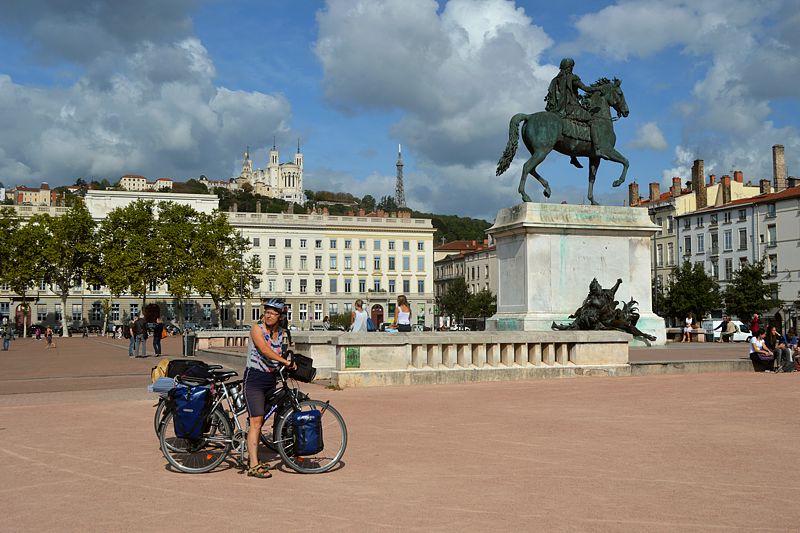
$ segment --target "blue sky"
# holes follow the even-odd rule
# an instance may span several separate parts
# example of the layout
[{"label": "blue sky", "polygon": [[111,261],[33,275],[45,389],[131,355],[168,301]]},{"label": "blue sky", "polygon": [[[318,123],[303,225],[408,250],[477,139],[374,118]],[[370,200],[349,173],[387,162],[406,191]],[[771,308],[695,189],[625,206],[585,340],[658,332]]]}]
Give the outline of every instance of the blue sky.
[{"label": "blue sky", "polygon": [[[631,162],[628,181],[668,183],[673,174],[688,180],[692,160],[704,159],[707,172],[721,175],[741,168],[747,179],[771,178],[771,145],[784,143],[789,174],[797,176],[800,157],[798,123],[800,7],[796,1],[749,0],[566,2],[449,0],[205,1],[75,2],[31,0],[24,3],[0,0],[0,180],[7,185],[67,184],[82,176],[117,178],[127,172],[182,180],[202,174],[222,180],[238,174],[244,147],[250,145],[256,167],[263,167],[274,136],[284,160],[289,160],[300,137],[306,165],[305,188],[381,196],[393,193],[397,143],[403,144],[407,203],[416,209],[492,219],[499,208],[518,203],[517,184],[526,153],[523,147],[508,172],[496,178],[493,171],[507,141],[508,122],[513,113],[541,111],[547,86],[563,56],[575,58],[575,72],[587,83],[601,76],[621,78],[631,114],[616,123],[617,147]],[[570,167],[566,157],[552,153],[539,169],[554,189],[551,202],[585,203],[587,171]],[[602,162],[594,193],[601,203],[621,205],[628,189],[610,187],[621,169],[616,163]],[[539,184],[529,179],[527,189],[535,201],[544,201]]]}]

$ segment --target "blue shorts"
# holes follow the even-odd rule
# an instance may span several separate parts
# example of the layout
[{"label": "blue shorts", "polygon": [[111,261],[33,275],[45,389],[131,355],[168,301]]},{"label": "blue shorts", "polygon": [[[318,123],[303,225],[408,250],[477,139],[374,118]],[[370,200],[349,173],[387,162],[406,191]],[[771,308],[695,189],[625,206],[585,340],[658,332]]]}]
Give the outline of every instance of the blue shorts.
[{"label": "blue shorts", "polygon": [[276,374],[247,367],[244,373],[244,393],[248,415],[252,417],[265,416],[267,409],[267,400],[275,389],[277,381]]}]

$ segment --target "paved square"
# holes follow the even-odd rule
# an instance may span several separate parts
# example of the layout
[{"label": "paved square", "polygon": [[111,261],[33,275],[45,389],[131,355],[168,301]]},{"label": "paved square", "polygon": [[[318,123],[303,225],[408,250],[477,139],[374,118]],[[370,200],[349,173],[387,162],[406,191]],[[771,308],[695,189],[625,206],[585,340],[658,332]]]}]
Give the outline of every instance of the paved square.
[{"label": "paved square", "polygon": [[[774,375],[742,373],[617,378],[587,377],[570,379],[331,391],[315,384],[306,386],[313,398],[330,399],[347,420],[350,440],[342,467],[326,475],[304,476],[280,468],[270,480],[249,479],[231,466],[203,475],[184,475],[168,470],[152,430],[153,396],[144,391],[154,359],[128,360],[126,342],[91,338],[57,340],[59,349],[46,351],[33,340],[16,341],[9,352],[0,352],[6,375],[0,381],[0,487],[6,531],[142,531],[238,529],[247,531],[392,530],[442,531],[505,530],[580,531],[654,531],[742,529],[796,530],[800,514],[794,502],[800,485],[796,460],[800,433],[795,414],[800,374]],[[167,350],[178,351],[177,339],[169,339]]]}]

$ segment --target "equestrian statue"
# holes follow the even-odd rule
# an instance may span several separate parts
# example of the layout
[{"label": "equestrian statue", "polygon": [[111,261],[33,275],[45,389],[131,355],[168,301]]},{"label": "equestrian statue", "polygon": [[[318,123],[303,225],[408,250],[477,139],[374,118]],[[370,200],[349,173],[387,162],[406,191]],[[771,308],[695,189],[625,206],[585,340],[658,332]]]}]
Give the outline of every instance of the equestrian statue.
[{"label": "equestrian statue", "polygon": [[[559,74],[551,81],[545,101],[545,111],[532,114],[518,113],[511,118],[508,143],[497,167],[496,175],[500,175],[508,169],[515,155],[518,146],[519,128],[522,122],[522,139],[531,156],[524,164],[518,190],[525,202],[533,201],[525,191],[526,178],[529,174],[536,178],[544,188],[544,197],[549,198],[551,194],[549,183],[535,170],[553,149],[570,157],[572,165],[583,168],[576,157],[589,157],[588,198],[592,205],[598,205],[593,196],[593,187],[601,158],[624,165],[620,178],[613,182],[614,187],[620,186],[625,180],[629,164],[628,160],[614,148],[616,140],[612,122],[619,118],[628,116],[629,110],[622,91],[621,80],[601,78],[589,86],[584,85],[578,76],[573,74],[574,60],[566,58],[561,61]],[[617,117],[612,119],[611,108],[616,111]],[[586,95],[579,95],[578,89],[584,91]]]}]

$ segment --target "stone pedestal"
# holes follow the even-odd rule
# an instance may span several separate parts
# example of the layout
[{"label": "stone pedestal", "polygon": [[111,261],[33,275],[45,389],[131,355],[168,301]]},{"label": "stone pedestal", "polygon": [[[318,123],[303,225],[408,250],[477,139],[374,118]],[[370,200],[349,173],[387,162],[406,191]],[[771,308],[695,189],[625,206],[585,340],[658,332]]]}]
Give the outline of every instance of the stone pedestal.
[{"label": "stone pedestal", "polygon": [[646,209],[640,208],[559,204],[524,203],[499,211],[495,223],[488,231],[495,241],[498,264],[497,313],[487,321],[487,330],[550,331],[552,322],[569,323],[568,316],[580,307],[589,290],[590,281],[595,277],[604,288],[611,288],[619,277],[623,281],[614,298],[622,304],[632,298],[637,301],[641,317],[637,325],[639,329],[658,338],[653,344],[664,344],[666,339],[664,321],[652,312],[651,281],[651,237],[659,229],[650,220]]}]

